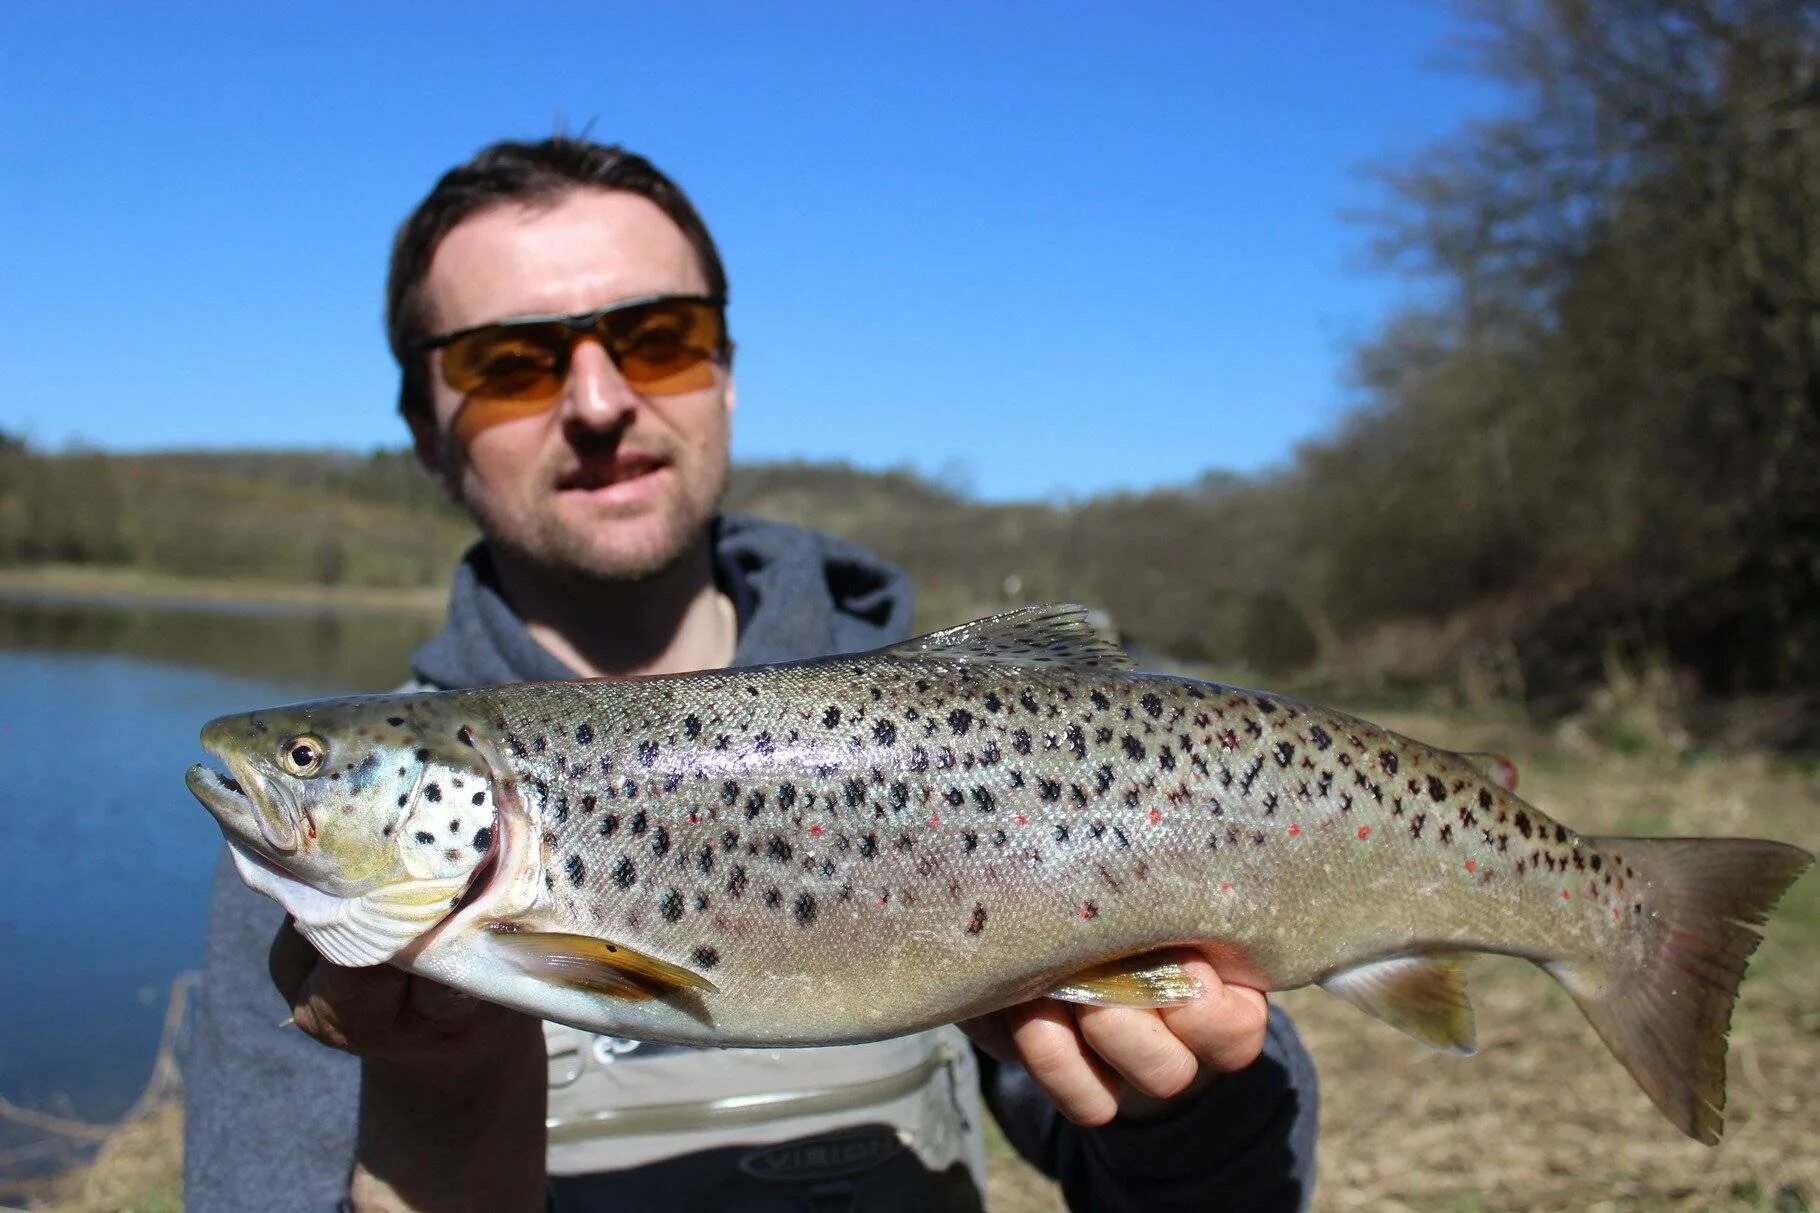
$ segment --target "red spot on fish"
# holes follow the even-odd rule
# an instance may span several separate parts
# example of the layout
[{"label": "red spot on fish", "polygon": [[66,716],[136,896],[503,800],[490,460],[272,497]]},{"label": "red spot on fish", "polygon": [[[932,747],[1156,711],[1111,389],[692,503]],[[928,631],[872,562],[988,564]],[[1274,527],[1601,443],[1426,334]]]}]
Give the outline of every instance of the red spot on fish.
[{"label": "red spot on fish", "polygon": [[1223,881],[1220,886],[1222,891],[1226,892],[1230,892],[1233,887],[1231,883]]},{"label": "red spot on fish", "polygon": [[1153,807],[1149,812],[1149,819],[1152,825],[1159,824],[1162,818],[1162,812],[1158,809]]},{"label": "red spot on fish", "polygon": [[926,825],[932,828],[937,827],[941,824],[939,816],[932,814],[927,818]]},{"label": "red spot on fish", "polygon": [[1370,834],[1370,826],[1360,826],[1357,832],[1357,836],[1359,840],[1366,840]]},{"label": "red spot on fish", "polygon": [[1612,916],[1615,921],[1620,919],[1621,915],[1621,911],[1619,907],[1615,906],[1612,909]]},{"label": "red spot on fish", "polygon": [[1286,830],[1290,838],[1294,838],[1299,836],[1301,832],[1301,827],[1295,823],[1291,823]]},{"label": "red spot on fish", "polygon": [[1014,818],[1015,824],[1022,826],[1027,824],[1027,817],[1023,814],[1017,814]]},{"label": "red spot on fish", "polygon": [[1092,903],[1084,903],[1078,912],[1081,919],[1086,920],[1090,920],[1096,917],[1098,913],[1097,907]]},{"label": "red spot on fish", "polygon": [[824,827],[821,823],[816,823],[811,825],[809,832],[812,837],[820,837],[824,832]]},{"label": "red spot on fish", "polygon": [[1564,901],[1571,900],[1571,895],[1570,891],[1563,889],[1561,892],[1561,896]]},{"label": "red spot on fish", "polygon": [[698,824],[701,820],[699,811],[691,810],[687,816],[691,824]]},{"label": "red spot on fish", "polygon": [[1470,874],[1476,871],[1476,862],[1472,860],[1466,860],[1464,866],[1466,872]]}]

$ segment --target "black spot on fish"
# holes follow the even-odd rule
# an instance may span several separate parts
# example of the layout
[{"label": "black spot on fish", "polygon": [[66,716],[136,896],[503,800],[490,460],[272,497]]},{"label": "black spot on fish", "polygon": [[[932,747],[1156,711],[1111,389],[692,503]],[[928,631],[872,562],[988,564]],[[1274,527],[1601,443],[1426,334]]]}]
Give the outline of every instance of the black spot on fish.
[{"label": "black spot on fish", "polygon": [[1280,767],[1288,767],[1293,760],[1294,754],[1294,746],[1286,740],[1276,744],[1273,748],[1273,753]]},{"label": "black spot on fish", "polygon": [[984,812],[992,812],[996,806],[995,797],[989,788],[983,785],[976,785],[972,790],[972,797],[977,810]]},{"label": "black spot on fish", "polygon": [[947,721],[952,732],[956,736],[965,735],[971,727],[972,721],[971,713],[961,708],[955,708],[948,714]]},{"label": "black spot on fish", "polygon": [[864,804],[866,797],[865,784],[863,780],[856,778],[845,780],[843,787],[843,797],[847,808],[855,809]]},{"label": "black spot on fish", "polygon": [[1397,774],[1399,767],[1398,756],[1392,751],[1387,749],[1380,751],[1379,757],[1382,768],[1387,774],[1393,776]]},{"label": "black spot on fish", "polygon": [[1120,742],[1126,757],[1134,761],[1141,760],[1145,755],[1145,749],[1141,742],[1132,734],[1125,734]]},{"label": "black spot on fish", "polygon": [[658,755],[659,749],[658,743],[654,740],[646,739],[640,743],[637,753],[641,765],[648,767],[653,765]]},{"label": "black spot on fish", "polygon": [[585,865],[580,855],[571,853],[565,861],[565,868],[571,883],[578,887],[582,884],[585,877]]},{"label": "black spot on fish", "polygon": [[1020,693],[1019,702],[1025,711],[1034,714],[1039,711],[1039,704],[1033,692],[1028,689]]},{"label": "black spot on fish", "polygon": [[978,834],[972,831],[965,831],[962,836],[963,851],[970,854],[978,847]]},{"label": "black spot on fish", "polygon": [[1102,764],[1096,772],[1095,776],[1098,792],[1103,793],[1110,789],[1114,781],[1114,773],[1110,764]]},{"label": "black spot on fish", "polygon": [[667,891],[661,899],[659,908],[662,916],[667,922],[674,923],[682,917],[684,910],[683,900],[678,890],[672,888]]},{"label": "black spot on fish", "polygon": [[755,790],[748,795],[744,813],[747,820],[755,819],[764,810],[766,798],[764,793],[759,790]]},{"label": "black spot on fish", "polygon": [[958,807],[964,802],[965,796],[958,787],[950,786],[943,794],[945,802],[952,807]]},{"label": "black spot on fish", "polygon": [[788,862],[792,857],[793,849],[790,843],[779,835],[773,835],[766,844],[766,852],[768,857],[777,862]]},{"label": "black spot on fish", "polygon": [[806,926],[811,924],[815,919],[817,912],[817,906],[815,898],[809,893],[805,891],[799,893],[794,902],[793,907],[794,917],[799,924]]},{"label": "black spot on fish", "polygon": [[424,792],[426,799],[433,803],[440,803],[442,796],[441,788],[437,783],[433,781],[425,785]]},{"label": "black spot on fish", "polygon": [[1003,705],[1002,701],[996,693],[988,691],[983,700],[983,705],[989,713],[995,714],[999,712]]},{"label": "black spot on fish", "polygon": [[699,717],[693,714],[688,714],[683,721],[686,739],[693,740],[700,738],[702,730],[702,723]]},{"label": "black spot on fish", "polygon": [[415,841],[422,845],[432,845],[435,841],[434,835],[426,831],[417,831],[414,835]]},{"label": "black spot on fish", "polygon": [[472,842],[473,849],[478,852],[486,852],[491,848],[493,834],[490,827],[481,827],[475,832]]},{"label": "black spot on fish", "polygon": [[723,782],[721,790],[721,799],[724,805],[731,806],[737,802],[740,790],[739,783],[730,779]]},{"label": "black spot on fish", "polygon": [[873,728],[873,737],[876,744],[882,747],[889,747],[895,744],[897,733],[897,727],[894,721],[882,717],[875,720]]},{"label": "black spot on fish", "polygon": [[1031,753],[1032,747],[1031,733],[1025,728],[1017,728],[1012,735],[1012,745],[1015,752],[1020,755],[1027,755]]},{"label": "black spot on fish", "polygon": [[1169,746],[1165,745],[1158,748],[1158,766],[1164,771],[1171,771],[1175,769],[1176,760]]},{"label": "black spot on fish", "polygon": [[1078,725],[1069,725],[1065,734],[1068,746],[1076,759],[1085,759],[1087,755],[1087,748],[1084,733]]},{"label": "black spot on fish", "polygon": [[639,810],[631,819],[629,831],[632,836],[639,836],[646,832],[648,826],[647,813],[643,810]]},{"label": "black spot on fish", "polygon": [[715,948],[707,945],[699,945],[692,951],[692,959],[697,968],[712,969],[719,963],[719,954]]},{"label": "black spot on fish", "polygon": [[711,874],[714,864],[714,853],[711,846],[704,845],[697,854],[696,866],[699,873],[705,876]]},{"label": "black spot on fish", "polygon": [[983,903],[978,903],[974,908],[970,916],[965,932],[970,935],[978,935],[983,931],[987,920],[987,910]]},{"label": "black spot on fish", "polygon": [[774,886],[767,889],[764,895],[764,902],[768,908],[776,908],[781,902],[782,898],[779,890]]},{"label": "black spot on fish", "polygon": [[1426,789],[1431,799],[1437,802],[1445,800],[1447,793],[1446,785],[1436,776],[1430,774],[1426,781]]},{"label": "black spot on fish", "polygon": [[841,721],[841,711],[839,707],[834,705],[829,705],[825,710],[822,720],[823,727],[830,729],[837,727]]},{"label": "black spot on fish", "polygon": [[592,724],[588,722],[582,722],[575,727],[574,734],[575,740],[578,745],[586,746],[592,743],[594,736],[594,730]]},{"label": "black spot on fish", "polygon": [[1555,841],[1559,844],[1564,844],[1567,840],[1567,833],[1564,827],[1557,825],[1555,832]]},{"label": "black spot on fish", "polygon": [[780,808],[787,811],[792,808],[796,801],[797,791],[792,783],[785,783],[780,785],[777,791],[778,803]]},{"label": "black spot on fish", "polygon": [[1066,842],[1069,837],[1069,832],[1067,826],[1062,824],[1057,824],[1053,829],[1054,838],[1058,842]]},{"label": "black spot on fish", "polygon": [[1334,743],[1331,735],[1319,724],[1310,726],[1309,739],[1318,751],[1325,751]]},{"label": "black spot on fish", "polygon": [[666,827],[659,824],[655,829],[651,846],[654,855],[661,858],[667,854],[671,845],[670,834]]},{"label": "black spot on fish", "polygon": [[860,840],[858,847],[859,854],[863,858],[872,858],[878,852],[878,843],[876,834],[870,832]]},{"label": "black spot on fish", "polygon": [[727,893],[735,899],[742,897],[748,886],[748,878],[742,866],[735,864],[731,869],[726,889]]},{"label": "black spot on fish", "polygon": [[1163,703],[1159,696],[1153,692],[1148,692],[1140,698],[1140,704],[1147,713],[1153,718],[1159,718],[1163,711]]},{"label": "black spot on fish", "polygon": [[406,721],[401,717],[391,716],[386,718],[387,724],[393,727],[402,727]]},{"label": "black spot on fish", "polygon": [[894,810],[901,810],[907,805],[909,798],[909,787],[904,781],[898,780],[891,784],[889,790],[889,797],[891,805]]},{"label": "black spot on fish", "polygon": [[1254,702],[1260,710],[1266,714],[1274,713],[1277,709],[1277,705],[1271,700],[1261,696],[1254,696]]},{"label": "black spot on fish", "polygon": [[1241,791],[1248,794],[1262,769],[1264,760],[1262,756],[1255,756],[1248,766],[1240,780]]}]

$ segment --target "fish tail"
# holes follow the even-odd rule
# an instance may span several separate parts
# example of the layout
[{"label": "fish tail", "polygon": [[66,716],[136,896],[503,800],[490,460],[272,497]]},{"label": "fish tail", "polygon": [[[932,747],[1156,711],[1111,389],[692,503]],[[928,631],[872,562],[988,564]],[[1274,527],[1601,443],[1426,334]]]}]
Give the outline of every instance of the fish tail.
[{"label": "fish tail", "polygon": [[1605,1043],[1664,1114],[1687,1135],[1707,1145],[1718,1143],[1723,1129],[1727,1035],[1738,988],[1749,958],[1762,938],[1757,929],[1789,885],[1809,866],[1813,857],[1801,849],[1776,842],[1746,839],[1623,838],[1588,838],[1601,853],[1621,855],[1648,889],[1644,906],[1657,914],[1661,929],[1648,932],[1649,950],[1645,955],[1553,962],[1546,966],[1574,998]]}]

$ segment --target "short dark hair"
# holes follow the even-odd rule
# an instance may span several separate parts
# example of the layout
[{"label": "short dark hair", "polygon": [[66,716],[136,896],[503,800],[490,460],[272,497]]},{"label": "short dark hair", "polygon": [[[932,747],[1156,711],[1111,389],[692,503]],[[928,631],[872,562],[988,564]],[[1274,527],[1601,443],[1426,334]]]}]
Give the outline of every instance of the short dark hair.
[{"label": "short dark hair", "polygon": [[402,371],[398,407],[405,418],[427,417],[430,411],[426,355],[411,348],[413,342],[431,335],[423,289],[433,257],[443,238],[462,221],[487,208],[508,203],[549,203],[580,187],[622,191],[646,198],[677,224],[697,255],[709,294],[726,299],[727,277],[711,234],[680,187],[645,158],[620,147],[559,135],[535,142],[501,141],[482,149],[471,160],[446,172],[398,229],[392,248],[385,294],[385,321],[389,346]]}]

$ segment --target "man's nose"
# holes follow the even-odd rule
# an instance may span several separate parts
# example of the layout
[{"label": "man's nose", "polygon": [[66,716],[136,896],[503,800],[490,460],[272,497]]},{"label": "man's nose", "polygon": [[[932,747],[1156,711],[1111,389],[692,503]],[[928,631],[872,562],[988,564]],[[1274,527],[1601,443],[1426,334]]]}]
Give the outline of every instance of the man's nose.
[{"label": "man's nose", "polygon": [[640,400],[597,340],[585,338],[576,343],[571,356],[561,406],[565,420],[592,428],[605,429],[620,425],[637,407]]}]

